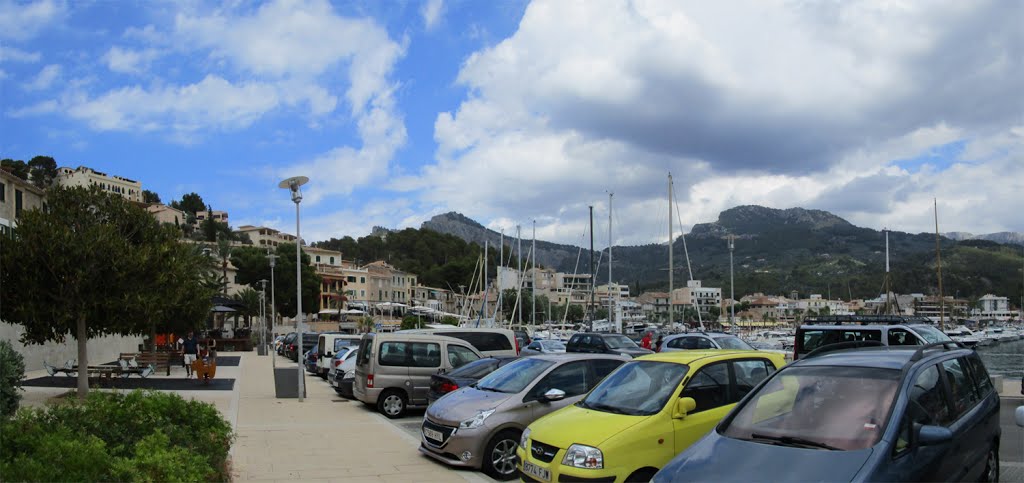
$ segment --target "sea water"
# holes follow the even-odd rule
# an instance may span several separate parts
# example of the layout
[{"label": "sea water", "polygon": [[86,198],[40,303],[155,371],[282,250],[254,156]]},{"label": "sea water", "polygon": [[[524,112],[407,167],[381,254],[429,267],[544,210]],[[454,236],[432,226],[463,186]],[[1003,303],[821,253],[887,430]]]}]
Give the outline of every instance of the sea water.
[{"label": "sea water", "polygon": [[977,351],[989,372],[994,375],[998,374],[1006,376],[1008,378],[1019,378],[1024,376],[1024,340],[1017,340],[1009,342],[1001,342],[997,344],[978,348]]}]

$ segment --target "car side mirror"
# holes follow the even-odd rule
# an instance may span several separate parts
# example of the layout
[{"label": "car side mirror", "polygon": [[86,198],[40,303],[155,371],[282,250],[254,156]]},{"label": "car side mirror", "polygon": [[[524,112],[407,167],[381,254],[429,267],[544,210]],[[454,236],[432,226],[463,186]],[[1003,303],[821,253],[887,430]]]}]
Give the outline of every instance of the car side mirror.
[{"label": "car side mirror", "polygon": [[696,402],[694,398],[690,397],[683,397],[676,400],[672,415],[673,419],[684,419],[688,413],[693,411],[696,407]]},{"label": "car side mirror", "polygon": [[1024,406],[1020,406],[1016,408],[1015,415],[1015,421],[1018,426],[1024,427]]},{"label": "car side mirror", "polygon": [[917,441],[921,446],[936,445],[951,441],[953,437],[952,431],[946,427],[931,425],[923,425],[918,428],[918,434]]},{"label": "car side mirror", "polygon": [[567,394],[563,391],[558,389],[551,389],[543,394],[542,401],[548,402],[552,402],[561,400],[565,398]]}]

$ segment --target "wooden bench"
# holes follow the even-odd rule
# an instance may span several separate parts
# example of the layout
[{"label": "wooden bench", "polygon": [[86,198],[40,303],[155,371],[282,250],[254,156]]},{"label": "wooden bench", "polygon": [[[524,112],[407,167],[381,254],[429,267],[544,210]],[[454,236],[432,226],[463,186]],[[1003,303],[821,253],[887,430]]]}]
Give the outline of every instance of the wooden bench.
[{"label": "wooden bench", "polygon": [[165,369],[167,376],[170,376],[170,369],[173,364],[180,364],[183,359],[179,353],[167,351],[156,351],[158,352],[120,353],[120,360],[130,361],[134,360],[138,366],[147,366],[152,365],[156,370]]},{"label": "wooden bench", "polygon": [[[134,374],[138,375],[144,379],[155,372],[155,366],[151,365],[140,366],[134,363],[130,363],[124,360],[119,360],[118,364],[106,365],[87,366],[85,370],[89,377],[94,377],[111,379],[115,376],[126,378]],[[74,362],[69,360],[64,366],[59,368],[48,364],[44,362],[44,366],[50,376],[62,373],[69,377],[76,375],[79,371],[78,367]]]}]

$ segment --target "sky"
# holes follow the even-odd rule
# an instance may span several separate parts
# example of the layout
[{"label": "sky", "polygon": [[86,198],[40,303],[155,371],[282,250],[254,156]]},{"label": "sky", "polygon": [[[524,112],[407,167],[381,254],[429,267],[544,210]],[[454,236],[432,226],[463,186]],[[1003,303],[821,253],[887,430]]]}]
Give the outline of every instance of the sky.
[{"label": "sky", "polygon": [[614,244],[664,243],[668,236],[668,174],[673,174],[677,228],[716,220],[720,211],[743,204],[826,209],[860,226],[917,233],[934,231],[933,200],[937,199],[940,230],[984,233],[1024,229],[1024,1],[752,1],[459,0],[329,2],[325,0],[179,2],[0,0],[0,157],[27,160],[36,155],[52,155],[61,166],[83,166],[137,180],[167,202],[196,191],[215,209],[229,211],[232,226],[264,225],[295,233],[295,206],[277,182],[295,174],[311,178],[303,189],[302,234],[307,241],[368,234],[372,226],[415,227],[432,216],[454,210],[509,235],[521,224],[524,236],[564,243],[582,243],[588,224],[588,206],[594,206],[598,244],[607,244],[610,192]]}]

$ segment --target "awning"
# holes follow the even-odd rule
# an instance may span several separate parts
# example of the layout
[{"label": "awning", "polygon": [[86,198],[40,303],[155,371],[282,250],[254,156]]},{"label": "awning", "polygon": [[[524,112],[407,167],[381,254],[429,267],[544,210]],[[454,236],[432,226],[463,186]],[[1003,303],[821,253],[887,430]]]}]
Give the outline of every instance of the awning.
[{"label": "awning", "polygon": [[227,313],[232,312],[236,312],[236,310],[222,305],[218,305],[213,307],[210,311],[213,312]]}]

